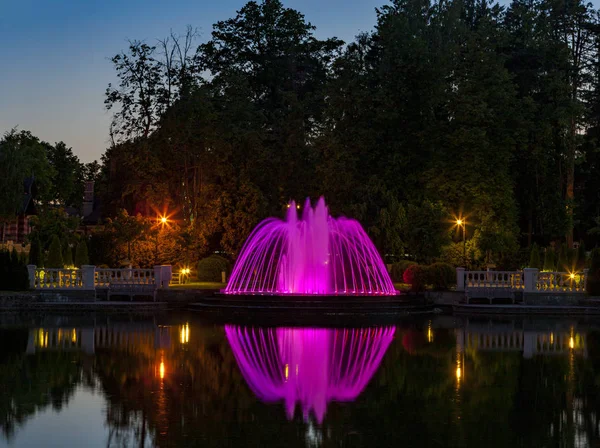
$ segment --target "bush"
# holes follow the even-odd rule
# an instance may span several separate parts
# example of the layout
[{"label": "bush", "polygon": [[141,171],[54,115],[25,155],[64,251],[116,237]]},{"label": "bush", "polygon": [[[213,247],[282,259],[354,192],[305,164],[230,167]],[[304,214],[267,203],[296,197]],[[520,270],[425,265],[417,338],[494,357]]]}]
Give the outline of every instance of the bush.
[{"label": "bush", "polygon": [[592,251],[591,255],[590,264],[590,268],[588,274],[586,285],[586,291],[588,295],[595,296],[600,296],[600,249],[597,248]]},{"label": "bush", "polygon": [[539,249],[536,243],[533,243],[531,250],[528,268],[534,268],[538,269],[542,268],[540,253]]},{"label": "bush", "polygon": [[570,267],[569,258],[566,244],[562,244],[560,248],[558,257],[557,266],[557,271],[560,272],[568,272],[571,270]]},{"label": "bush", "polygon": [[545,249],[545,253],[543,267],[543,271],[554,271],[555,269],[555,261],[554,250],[552,247],[548,247]]},{"label": "bush", "polygon": [[74,266],[72,253],[72,249],[68,243],[65,243],[64,246],[63,255],[62,253],[64,267],[70,268]]},{"label": "bush", "polygon": [[403,278],[404,272],[409,266],[416,265],[417,263],[413,261],[409,260],[401,260],[392,264],[391,273],[391,278],[393,282],[404,282]]},{"label": "bush", "polygon": [[456,285],[456,270],[451,264],[439,262],[431,265],[426,268],[427,283],[432,285],[435,290],[449,290],[451,287]]},{"label": "bush", "polygon": [[425,268],[417,264],[407,266],[403,274],[403,282],[411,285],[411,291],[416,292],[420,292],[424,290],[427,279],[427,273]]},{"label": "bush", "polygon": [[28,289],[28,273],[26,265],[22,257],[17,254],[16,250],[13,249],[12,254],[5,250],[0,251],[0,285],[2,290],[24,290]]},{"label": "bush", "polygon": [[75,261],[75,266],[80,267],[83,265],[88,265],[89,261],[87,245],[84,239],[78,243],[76,248]]},{"label": "bush", "polygon": [[212,255],[199,261],[198,264],[197,275],[198,281],[205,282],[221,282],[222,278],[220,273],[224,271],[229,273],[230,264],[228,260],[218,255]]},{"label": "bush", "polygon": [[61,246],[60,241],[57,235],[53,235],[49,248],[49,250],[46,265],[45,267],[50,268],[63,268],[63,262],[61,250]]},{"label": "bush", "polygon": [[43,258],[41,245],[38,237],[36,235],[31,241],[30,245],[29,260],[29,264],[35,265],[38,267],[43,267],[44,263],[43,262]]}]

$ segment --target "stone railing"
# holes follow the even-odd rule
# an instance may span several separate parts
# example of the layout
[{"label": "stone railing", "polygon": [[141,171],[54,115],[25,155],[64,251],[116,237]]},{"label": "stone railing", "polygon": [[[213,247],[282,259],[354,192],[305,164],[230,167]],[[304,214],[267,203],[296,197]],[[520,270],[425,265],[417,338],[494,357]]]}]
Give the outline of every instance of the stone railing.
[{"label": "stone railing", "polygon": [[521,271],[467,271],[463,268],[457,268],[457,291],[475,290],[481,288],[492,289],[496,288],[514,292],[519,291],[527,293],[584,293],[587,274],[587,269],[577,273],[557,272],[542,272],[534,268],[526,268]]},{"label": "stone railing", "polygon": [[587,270],[582,271],[584,272],[578,273],[552,272],[538,272],[535,281],[535,289],[539,292],[566,293],[573,292],[584,292],[587,275]]},{"label": "stone railing", "polygon": [[155,284],[155,271],[152,269],[96,269],[95,276],[95,284],[97,288],[108,288],[111,284],[115,284],[148,285]]},{"label": "stone railing", "polygon": [[145,287],[154,285],[158,288],[168,288],[171,277],[171,265],[156,266],[152,269],[101,269],[91,265],[84,265],[79,269],[59,269],[39,268],[34,265],[27,265],[28,269],[30,288],[37,290],[49,289],[56,290],[85,290],[108,289],[112,285],[127,285]]},{"label": "stone railing", "polygon": [[83,280],[84,269],[33,269],[33,277],[30,272],[30,286],[34,289],[85,289]]},{"label": "stone railing", "polygon": [[464,284],[466,288],[483,287],[492,287],[518,289],[523,289],[524,285],[522,272],[504,271],[464,271]]}]

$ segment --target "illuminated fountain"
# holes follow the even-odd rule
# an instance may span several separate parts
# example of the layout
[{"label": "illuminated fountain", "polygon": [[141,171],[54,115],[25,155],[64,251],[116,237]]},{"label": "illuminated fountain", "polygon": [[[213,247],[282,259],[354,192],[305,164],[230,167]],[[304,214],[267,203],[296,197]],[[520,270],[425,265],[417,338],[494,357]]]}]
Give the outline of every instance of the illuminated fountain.
[{"label": "illuminated fountain", "polygon": [[295,202],[289,203],[286,219],[270,218],[263,221],[254,229],[245,244],[236,263],[225,292],[231,294],[300,294],[323,295],[395,295],[396,291],[379,254],[361,225],[355,220],[341,217],[336,219],[330,216],[324,199],[320,198],[314,209],[307,198],[300,220]]},{"label": "illuminated fountain", "polygon": [[288,418],[292,419],[299,402],[305,422],[309,420],[309,415],[313,413],[319,423],[323,422],[328,401],[354,401],[364,389],[376,371],[394,335],[395,328],[335,329],[288,328],[260,329],[227,325],[224,329],[239,367],[248,385],[258,398],[266,402],[284,401]]}]

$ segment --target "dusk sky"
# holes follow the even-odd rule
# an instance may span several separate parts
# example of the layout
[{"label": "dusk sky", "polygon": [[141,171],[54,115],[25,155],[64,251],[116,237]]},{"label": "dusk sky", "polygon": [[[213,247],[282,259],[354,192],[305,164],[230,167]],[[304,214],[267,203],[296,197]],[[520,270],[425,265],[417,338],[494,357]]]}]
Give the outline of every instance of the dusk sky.
[{"label": "dusk sky", "polygon": [[[188,23],[202,32],[198,42],[208,40],[214,22],[232,17],[245,4],[247,0],[184,0],[169,2],[155,0],[97,1],[62,0],[0,0],[2,7],[0,18],[0,134],[16,126],[52,143],[62,140],[85,162],[98,159],[107,147],[110,114],[104,110],[104,93],[109,82],[115,82],[114,71],[108,58],[127,47],[127,39],[139,39],[151,44],[171,31],[183,33]],[[376,20],[375,7],[385,4],[385,0],[284,0],[285,5],[299,10],[316,26],[318,37],[336,36],[349,42],[358,32],[371,30]]]}]

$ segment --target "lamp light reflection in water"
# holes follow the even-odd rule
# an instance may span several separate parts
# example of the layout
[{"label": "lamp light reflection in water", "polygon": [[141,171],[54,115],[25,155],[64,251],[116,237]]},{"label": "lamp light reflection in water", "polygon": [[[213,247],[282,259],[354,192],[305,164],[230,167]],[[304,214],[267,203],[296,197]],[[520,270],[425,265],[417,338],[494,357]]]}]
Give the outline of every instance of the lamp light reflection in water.
[{"label": "lamp light reflection in water", "polygon": [[187,344],[189,341],[189,334],[190,332],[188,323],[184,324],[186,325],[181,326],[180,331],[180,340],[181,344]]}]

